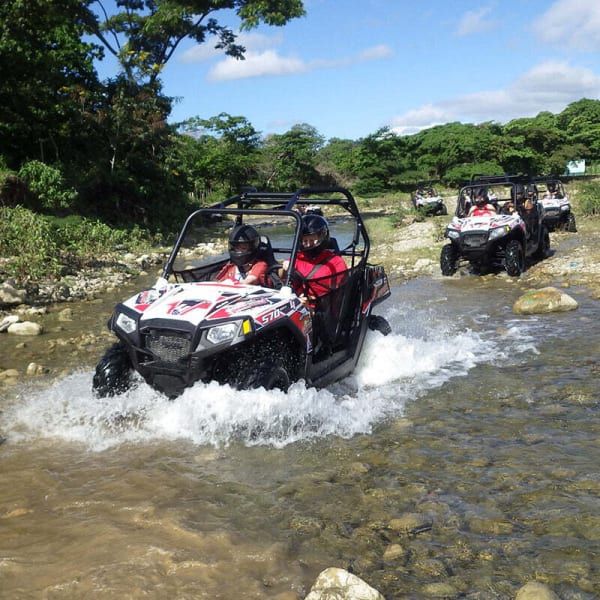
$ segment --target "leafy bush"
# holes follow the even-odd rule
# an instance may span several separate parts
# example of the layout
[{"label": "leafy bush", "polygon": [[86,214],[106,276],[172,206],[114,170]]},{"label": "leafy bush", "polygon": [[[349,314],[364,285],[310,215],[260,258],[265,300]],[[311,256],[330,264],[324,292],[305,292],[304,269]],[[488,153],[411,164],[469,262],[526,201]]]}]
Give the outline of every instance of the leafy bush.
[{"label": "leafy bush", "polygon": [[77,197],[77,192],[71,188],[66,187],[61,171],[56,168],[39,161],[34,160],[23,164],[18,174],[21,179],[26,182],[29,191],[40,204],[42,209],[49,210],[57,210],[71,208]]},{"label": "leafy bush", "polygon": [[57,275],[60,269],[58,258],[58,249],[52,237],[51,228],[48,222],[31,211],[20,206],[15,208],[0,207],[0,255],[12,258],[6,264],[5,268],[8,274],[21,280],[36,279],[46,275]]},{"label": "leafy bush", "polygon": [[22,281],[58,276],[65,266],[80,268],[91,260],[117,252],[139,250],[160,240],[150,238],[149,234],[137,227],[130,230],[112,229],[104,223],[75,216],[63,218],[49,217],[37,214],[25,208],[19,206],[15,208],[4,207],[0,208],[0,255],[9,259],[3,268],[8,274]]},{"label": "leafy bush", "polygon": [[582,214],[590,216],[593,215],[600,215],[600,181],[590,181],[588,182],[582,183],[577,196]]}]

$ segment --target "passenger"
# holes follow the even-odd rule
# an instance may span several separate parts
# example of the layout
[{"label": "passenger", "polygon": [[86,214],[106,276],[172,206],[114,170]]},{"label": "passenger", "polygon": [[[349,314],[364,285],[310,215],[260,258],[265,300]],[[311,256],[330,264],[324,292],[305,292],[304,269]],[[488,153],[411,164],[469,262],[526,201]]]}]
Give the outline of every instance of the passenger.
[{"label": "passenger", "polygon": [[469,217],[476,216],[487,216],[492,215],[497,213],[496,209],[489,201],[486,190],[483,188],[481,188],[476,191],[474,204],[469,211],[468,215]]},{"label": "passenger", "polygon": [[553,183],[548,183],[546,192],[544,195],[543,199],[554,199],[557,197],[556,188],[555,184]]},{"label": "passenger", "polygon": [[[294,290],[305,304],[314,309],[317,299],[337,288],[344,280],[347,267],[343,258],[327,247],[330,240],[329,225],[323,216],[309,214],[302,217],[302,226],[301,249],[297,254],[294,266],[294,275],[291,282]],[[289,269],[289,261],[284,261],[283,268],[285,272]]]},{"label": "passenger", "polygon": [[256,229],[249,225],[238,225],[231,232],[229,236],[229,252],[230,260],[215,277],[217,281],[228,281],[241,282],[248,285],[268,286],[268,262],[259,258],[260,237]]}]

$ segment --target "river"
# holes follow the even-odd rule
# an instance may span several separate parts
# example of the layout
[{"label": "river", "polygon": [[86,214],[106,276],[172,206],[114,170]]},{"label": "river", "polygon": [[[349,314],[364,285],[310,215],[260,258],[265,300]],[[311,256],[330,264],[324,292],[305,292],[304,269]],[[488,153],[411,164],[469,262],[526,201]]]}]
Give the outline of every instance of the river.
[{"label": "river", "polygon": [[[576,312],[539,316],[515,317],[510,308],[524,287],[502,275],[482,278],[421,278],[394,285],[392,299],[380,308],[394,329],[391,336],[370,332],[356,375],[324,390],[308,389],[300,382],[286,392],[236,391],[213,384],[198,384],[170,402],[142,384],[124,396],[99,401],[91,395],[92,358],[101,355],[99,347],[80,357],[67,354],[65,365],[77,360],[85,366],[53,381],[43,380],[2,392],[0,518],[0,598],[274,598],[285,600],[304,597],[320,571],[330,565],[350,569],[389,598],[426,598],[430,583],[448,583],[450,597],[513,598],[519,587],[533,578],[548,583],[561,598],[596,599],[600,585],[600,443],[599,396],[600,305],[579,288],[568,290],[581,304]],[[111,298],[76,316],[63,336],[90,320],[105,321]],[[415,519],[413,528],[397,524]]]}]

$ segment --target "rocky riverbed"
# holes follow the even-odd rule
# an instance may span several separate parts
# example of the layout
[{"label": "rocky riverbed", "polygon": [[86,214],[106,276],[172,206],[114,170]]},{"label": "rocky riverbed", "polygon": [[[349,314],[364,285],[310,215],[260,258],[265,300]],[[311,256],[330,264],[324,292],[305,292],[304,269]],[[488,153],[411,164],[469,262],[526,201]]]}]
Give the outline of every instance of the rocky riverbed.
[{"label": "rocky riverbed", "polygon": [[[437,265],[440,225],[434,220],[404,224],[372,247],[391,273],[395,293],[383,309],[394,330],[386,339],[371,336],[355,378],[324,390],[305,389],[299,384],[286,393],[236,392],[216,385],[199,385],[171,403],[143,386],[120,398],[98,401],[90,392],[91,367],[111,338],[103,325],[115,302],[155,280],[159,265],[127,265],[133,271],[114,288],[77,301],[17,305],[3,314],[41,325],[39,336],[0,332],[3,411],[0,417],[5,482],[0,493],[0,581],[9,596],[234,597],[291,599],[340,597],[431,598],[592,600],[600,586],[598,500],[597,354],[600,342],[594,272],[598,247],[594,221],[580,220],[580,233],[552,235],[554,254],[515,280],[503,274],[474,276],[465,269],[452,278],[441,278]],[[551,286],[575,296],[578,309],[544,316],[514,315],[512,305],[527,290]]]}]

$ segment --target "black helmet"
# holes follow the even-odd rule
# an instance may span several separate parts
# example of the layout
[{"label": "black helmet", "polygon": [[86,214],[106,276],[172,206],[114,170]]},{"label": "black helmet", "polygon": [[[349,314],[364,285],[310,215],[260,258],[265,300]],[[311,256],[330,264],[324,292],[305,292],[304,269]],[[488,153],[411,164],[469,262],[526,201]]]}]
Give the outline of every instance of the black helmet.
[{"label": "black helmet", "polygon": [[260,241],[260,237],[255,228],[249,225],[238,225],[230,232],[229,239],[229,253],[231,262],[240,267],[248,263],[256,257],[259,247]]},{"label": "black helmet", "polygon": [[[302,229],[301,234],[302,236],[301,245],[303,252],[309,255],[315,255],[322,251],[326,246],[329,241],[329,231],[328,224],[325,218],[319,215],[313,214],[307,214],[302,217]],[[310,239],[306,237],[310,235]]]},{"label": "black helmet", "polygon": [[487,189],[483,187],[482,188],[478,188],[475,193],[475,204],[480,207],[484,206],[488,203],[489,199],[488,201]]}]

